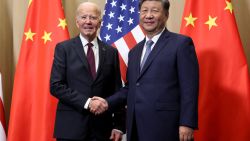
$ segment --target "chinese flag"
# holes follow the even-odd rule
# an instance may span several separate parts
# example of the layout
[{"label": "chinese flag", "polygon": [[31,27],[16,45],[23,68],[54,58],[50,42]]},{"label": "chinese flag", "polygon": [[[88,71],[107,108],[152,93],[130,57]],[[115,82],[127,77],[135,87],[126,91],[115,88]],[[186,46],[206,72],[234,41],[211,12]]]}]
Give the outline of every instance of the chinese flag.
[{"label": "chinese flag", "polygon": [[234,16],[234,9],[230,0],[186,0],[186,1],[181,28],[181,33],[191,36],[194,41],[198,58],[200,70],[200,80],[199,103],[199,128],[195,135],[195,141],[250,141],[250,82],[248,68],[242,45],[241,43]]},{"label": "chinese flag", "polygon": [[3,95],[2,84],[2,80],[1,71],[0,73],[0,141],[6,141],[6,130],[5,117],[4,106]]},{"label": "chinese flag", "polygon": [[56,106],[56,99],[51,96],[49,92],[49,83],[50,75],[54,52],[55,44],[69,38],[66,22],[62,7],[61,0],[29,0],[29,4],[28,11],[19,58],[15,74],[10,117],[8,136],[8,141],[53,141],[53,134]]}]

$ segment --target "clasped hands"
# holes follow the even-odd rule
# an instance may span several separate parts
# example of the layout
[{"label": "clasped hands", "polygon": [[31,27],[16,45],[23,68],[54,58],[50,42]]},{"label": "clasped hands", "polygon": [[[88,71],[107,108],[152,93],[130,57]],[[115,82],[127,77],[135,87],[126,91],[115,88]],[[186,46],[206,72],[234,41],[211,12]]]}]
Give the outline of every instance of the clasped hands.
[{"label": "clasped hands", "polygon": [[[102,114],[104,112],[108,109],[108,104],[106,100],[100,97],[95,96],[93,97],[92,97],[89,104],[89,108],[90,112],[91,112],[96,115]],[[118,130],[114,129],[113,129],[111,133],[110,140],[115,141],[121,141],[122,139],[122,132]]]},{"label": "clasped hands", "polygon": [[90,112],[91,112],[96,115],[98,115],[104,112],[108,109],[108,104],[106,100],[100,97],[95,96],[91,98],[89,105]]}]

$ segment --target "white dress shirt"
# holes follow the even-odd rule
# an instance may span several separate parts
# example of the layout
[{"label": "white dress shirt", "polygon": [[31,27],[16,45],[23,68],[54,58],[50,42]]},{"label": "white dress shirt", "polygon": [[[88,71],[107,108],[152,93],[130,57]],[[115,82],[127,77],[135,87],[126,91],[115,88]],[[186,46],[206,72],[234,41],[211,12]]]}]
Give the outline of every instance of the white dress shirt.
[{"label": "white dress shirt", "polygon": [[[96,38],[92,41],[91,42],[93,45],[92,49],[93,49],[94,54],[95,58],[95,64],[96,72],[97,72],[99,64],[99,48],[97,40],[97,38]],[[79,37],[80,35],[80,39],[82,43],[85,54],[87,56],[88,47],[87,44],[89,43],[80,33]]]},{"label": "white dress shirt", "polygon": [[[153,37],[151,40],[153,41],[153,45],[151,47],[151,51],[152,51],[154,47],[160,36],[165,29],[165,27],[161,32],[154,36]],[[141,64],[146,51],[146,44],[148,40],[150,40],[146,35],[146,39],[142,52],[140,63]]]},{"label": "white dress shirt", "polygon": [[[99,63],[99,46],[97,40],[97,38],[96,38],[92,41],[91,42],[93,45],[92,49],[93,49],[95,61],[96,72],[97,72]],[[87,44],[89,43],[80,33],[79,37],[80,36],[81,43],[82,43],[85,54],[87,56],[88,47]],[[84,109],[88,109],[88,108],[91,98],[88,98],[88,99],[84,105]]]},{"label": "white dress shirt", "polygon": [[[99,64],[99,46],[97,40],[97,38],[96,38],[92,41],[90,42],[94,45],[93,46],[92,48],[94,53],[95,59],[96,72],[97,72]],[[79,37],[80,35],[80,39],[82,43],[85,54],[87,56],[88,47],[87,44],[89,43],[80,33]],[[89,97],[84,106],[84,109],[88,109],[90,101],[91,101],[91,97],[90,99]],[[115,130],[123,134],[123,132],[117,129],[112,129]]]}]

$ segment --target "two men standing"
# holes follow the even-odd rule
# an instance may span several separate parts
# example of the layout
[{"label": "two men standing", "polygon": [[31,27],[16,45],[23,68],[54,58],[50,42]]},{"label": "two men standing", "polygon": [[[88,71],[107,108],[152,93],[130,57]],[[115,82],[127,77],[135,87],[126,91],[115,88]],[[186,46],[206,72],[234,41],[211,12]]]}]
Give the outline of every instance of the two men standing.
[{"label": "two men standing", "polygon": [[[107,139],[108,133],[112,129],[111,112],[115,112],[127,105],[127,141],[185,141],[192,140],[193,136],[193,130],[197,128],[198,116],[198,84],[199,78],[198,63],[193,43],[191,38],[168,31],[165,26],[167,20],[169,15],[169,0],[141,0],[139,5],[140,13],[140,23],[146,34],[146,38],[135,46],[129,53],[128,59],[127,80],[126,86],[122,88],[117,92],[113,94],[121,86],[117,50],[107,46],[96,38],[96,32],[100,25],[94,22],[100,16],[98,10],[90,11],[85,11],[94,5],[78,8],[80,19],[76,18],[77,25],[81,33],[78,37],[72,39],[58,44],[56,48],[55,57],[51,78],[51,93],[59,99],[55,129],[55,135],[58,139],[62,139],[94,141],[100,141]],[[87,61],[87,50],[85,47],[88,42],[93,42],[97,52],[99,51],[99,56],[94,53],[96,64],[96,77],[92,77],[91,61]],[[116,139],[120,139],[120,131],[114,129],[112,133]],[[113,121],[122,121],[120,117]]]}]

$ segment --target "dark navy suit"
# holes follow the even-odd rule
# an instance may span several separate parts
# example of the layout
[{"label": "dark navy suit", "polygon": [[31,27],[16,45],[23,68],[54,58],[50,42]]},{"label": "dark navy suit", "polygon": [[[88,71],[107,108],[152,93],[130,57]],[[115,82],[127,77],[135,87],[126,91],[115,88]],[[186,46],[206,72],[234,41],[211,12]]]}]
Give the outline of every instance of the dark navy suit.
[{"label": "dark navy suit", "polygon": [[141,56],[145,40],[136,45],[130,52],[128,58],[127,83],[125,87],[121,89],[118,93],[112,96],[107,99],[111,110],[118,108],[122,105],[127,104],[127,137],[128,141],[179,141],[179,126],[183,125],[193,128],[197,128],[198,116],[198,103],[198,83],[199,79],[197,58],[192,40],[188,37],[170,32],[168,30],[164,30],[155,45],[141,71],[140,70],[140,64]]},{"label": "dark navy suit", "polygon": [[96,116],[89,112],[89,110],[84,109],[84,105],[89,97],[98,96],[105,98],[115,93],[121,86],[121,79],[119,65],[118,51],[114,48],[98,40],[99,52],[99,65],[96,78],[92,78],[85,53],[79,36],[78,37],[56,44],[53,66],[51,71],[50,88],[51,94],[59,99],[56,115],[55,128],[54,135],[56,138],[76,140],[87,140],[86,137],[93,136],[99,141],[108,141],[111,134],[111,130],[114,128],[124,131],[125,125],[124,115],[120,114],[115,114],[115,117],[112,117],[112,113],[106,112],[102,115]]}]

